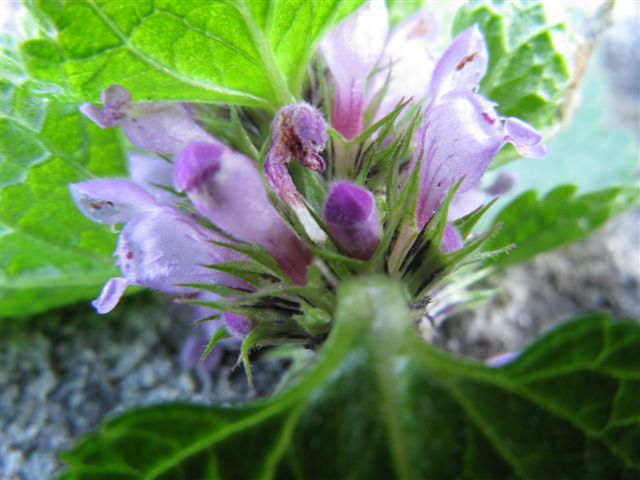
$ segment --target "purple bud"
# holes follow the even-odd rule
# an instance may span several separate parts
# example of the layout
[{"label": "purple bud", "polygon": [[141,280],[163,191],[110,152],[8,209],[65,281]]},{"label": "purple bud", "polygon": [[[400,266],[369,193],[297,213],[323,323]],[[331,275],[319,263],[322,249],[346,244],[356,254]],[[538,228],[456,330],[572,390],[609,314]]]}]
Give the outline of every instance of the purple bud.
[{"label": "purple bud", "polygon": [[80,108],[80,112],[103,128],[122,127],[128,139],[139,148],[157,153],[170,154],[178,153],[190,143],[196,141],[216,142],[216,140],[200,127],[193,117],[189,104],[152,102],[136,103],[131,103],[131,94],[121,86],[113,85],[102,93],[103,108],[85,102]]},{"label": "purple bud", "polygon": [[460,234],[456,228],[452,224],[447,224],[444,232],[441,245],[441,249],[444,253],[448,253],[460,249],[463,245],[463,240]]},{"label": "purple bud", "polygon": [[324,215],[328,229],[341,247],[351,256],[355,258],[365,260],[371,257],[377,248],[380,237],[380,230],[375,200],[372,194],[364,187],[345,181],[339,181],[334,184],[327,198],[324,210]]},{"label": "purple bud", "polygon": [[335,81],[335,99],[331,125],[346,138],[351,139],[362,131],[366,83],[368,77],[376,65],[385,45],[388,29],[388,14],[384,0],[369,0],[366,4],[344,20],[323,39],[321,45],[322,53]]},{"label": "purple bud", "polygon": [[240,339],[244,338],[248,335],[251,330],[251,321],[243,316],[233,313],[229,312],[225,312],[223,316],[224,321],[228,331],[235,337]]},{"label": "purple bud", "polygon": [[174,174],[174,182],[178,191],[185,191],[198,211],[221,229],[243,241],[259,243],[269,251],[296,283],[305,284],[307,279],[307,269],[311,261],[311,255],[294,233],[285,223],[270,203],[259,172],[251,161],[243,155],[219,144],[197,142],[189,145],[179,156]]}]

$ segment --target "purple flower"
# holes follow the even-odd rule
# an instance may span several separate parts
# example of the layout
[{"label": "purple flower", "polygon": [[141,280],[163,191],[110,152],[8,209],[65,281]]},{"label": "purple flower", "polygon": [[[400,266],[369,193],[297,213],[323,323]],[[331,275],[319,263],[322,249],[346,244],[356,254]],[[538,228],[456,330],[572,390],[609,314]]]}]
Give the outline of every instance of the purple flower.
[{"label": "purple flower", "polygon": [[180,285],[193,283],[208,284],[224,284],[230,286],[241,286],[242,282],[228,275],[206,267],[206,266],[238,259],[239,255],[210,243],[221,239],[211,231],[198,225],[189,217],[174,209],[167,207],[151,213],[143,213],[129,220],[120,235],[116,251],[117,262],[124,277],[111,279],[104,288],[101,295],[93,304],[100,313],[106,313],[113,309],[128,285],[139,285],[173,295],[184,295],[196,293],[196,289]]},{"label": "purple flower", "polygon": [[224,322],[227,330],[233,337],[241,339],[245,338],[249,333],[251,331],[252,325],[250,320],[240,315],[233,313],[229,312],[225,312],[223,315]]},{"label": "purple flower", "polygon": [[99,298],[92,303],[100,313],[107,313],[115,307],[128,285],[139,285],[176,295],[190,294],[197,290],[178,285],[189,283],[221,283],[231,286],[239,286],[241,282],[230,276],[205,267],[209,265],[237,259],[239,255],[211,244],[211,240],[221,240],[214,232],[200,226],[189,216],[174,208],[159,205],[152,196],[141,187],[126,180],[110,179],[99,179],[69,185],[72,195],[79,209],[89,218],[99,223],[115,225],[121,223],[126,224],[120,235],[115,255],[123,276],[108,280]]},{"label": "purple flower", "polygon": [[520,352],[507,352],[494,356],[486,360],[486,365],[495,368],[499,368],[511,363],[517,359],[520,355]]},{"label": "purple flower", "polygon": [[431,82],[431,99],[435,104],[446,94],[453,91],[467,91],[471,92],[475,90],[486,73],[488,62],[488,54],[484,38],[478,26],[474,25],[466,30],[458,36],[440,58],[433,72]]},{"label": "purple flower", "polygon": [[177,162],[174,177],[175,186],[180,191],[185,191],[196,209],[217,226],[242,241],[259,243],[269,251],[296,283],[305,284],[307,280],[307,269],[311,261],[311,255],[294,233],[285,223],[270,203],[259,172],[251,161],[243,155],[219,144],[197,142],[191,144],[181,153]]},{"label": "purple flower", "polygon": [[458,193],[464,193],[474,188],[499,150],[507,143],[512,143],[523,156],[539,157],[547,153],[541,142],[541,135],[530,126],[515,118],[500,118],[494,108],[494,104],[477,94],[473,93],[486,70],[487,56],[484,40],[478,28],[474,26],[462,33],[445,52],[434,71],[431,88],[433,101],[426,111],[423,126],[419,134],[419,148],[415,158],[422,154],[417,220],[417,225],[420,230],[433,215],[455,181],[463,180]]},{"label": "purple flower", "polygon": [[324,210],[324,215],[327,226],[333,237],[344,250],[351,256],[355,258],[365,260],[370,258],[377,248],[380,237],[380,229],[374,196],[364,187],[345,181],[339,181],[334,184],[327,198]]},{"label": "purple flower", "polygon": [[441,250],[446,253],[454,251],[460,249],[463,245],[463,240],[460,234],[456,228],[451,224],[447,224],[445,228],[442,240],[441,246]]},{"label": "purple flower", "polygon": [[383,51],[388,31],[388,14],[384,0],[369,0],[365,5],[343,21],[322,40],[321,47],[322,53],[335,82],[335,97],[332,118],[332,126],[346,138],[351,139],[363,130],[363,117],[367,78],[375,67]]},{"label": "purple flower", "polygon": [[124,223],[140,213],[151,212],[160,208],[154,197],[141,187],[127,180],[113,179],[97,179],[78,183],[70,184],[71,195],[80,211],[96,223],[113,225]]},{"label": "purple flower", "polygon": [[412,98],[416,101],[423,101],[430,93],[429,82],[438,57],[436,53],[436,41],[439,28],[432,10],[428,8],[423,8],[404,21],[393,31],[385,48],[379,63],[384,68],[373,77],[372,85],[370,89],[369,97],[383,88],[388,77],[389,81],[386,93],[383,98],[376,114],[377,121],[392,111],[402,99]]},{"label": "purple flower", "polygon": [[197,141],[218,142],[198,125],[194,119],[189,105],[180,103],[164,103],[156,102],[132,103],[131,94],[121,86],[113,85],[102,92],[101,100],[104,106],[101,108],[87,102],[80,107],[80,111],[102,128],[121,127],[131,142],[141,149],[163,154],[176,154],[192,142]]},{"label": "purple flower", "polygon": [[145,155],[134,152],[131,152],[128,157],[129,163],[129,175],[132,181],[141,186],[154,197],[159,204],[164,205],[175,206],[180,197],[171,191],[173,187],[173,175],[174,167],[172,163],[153,155]]},{"label": "purple flower", "polygon": [[301,165],[314,171],[322,173],[325,169],[325,162],[320,153],[324,150],[327,140],[326,124],[320,112],[308,104],[303,102],[286,106],[278,112],[272,125],[272,142],[265,160],[265,172],[272,187],[281,199],[293,208],[312,240],[319,242],[326,240],[326,236],[309,213],[305,201],[295,187],[286,165],[293,159],[299,161]]}]

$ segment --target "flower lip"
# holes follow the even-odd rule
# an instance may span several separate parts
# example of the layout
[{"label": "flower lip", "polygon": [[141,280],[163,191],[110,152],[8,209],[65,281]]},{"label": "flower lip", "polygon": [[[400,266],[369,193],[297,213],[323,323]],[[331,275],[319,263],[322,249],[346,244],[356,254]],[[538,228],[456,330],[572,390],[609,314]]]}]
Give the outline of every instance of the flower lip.
[{"label": "flower lip", "polygon": [[204,142],[195,142],[188,145],[180,154],[179,160],[176,164],[174,175],[174,183],[178,191],[191,191],[198,188],[215,174],[220,168],[220,157],[224,154],[226,149],[223,145]]},{"label": "flower lip", "polygon": [[351,226],[368,220],[375,211],[375,201],[371,193],[366,189],[345,181],[340,181],[335,183],[327,200],[324,212],[326,220],[330,223],[342,226]]}]

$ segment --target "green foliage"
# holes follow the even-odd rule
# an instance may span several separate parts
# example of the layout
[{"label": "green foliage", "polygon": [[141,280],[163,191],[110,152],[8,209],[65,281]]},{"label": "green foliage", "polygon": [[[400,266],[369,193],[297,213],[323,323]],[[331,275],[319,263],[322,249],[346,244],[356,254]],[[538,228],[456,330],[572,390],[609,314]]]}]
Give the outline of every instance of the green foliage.
[{"label": "green foliage", "polygon": [[2,316],[24,316],[96,295],[104,282],[116,272],[112,256],[116,237],[105,227],[94,224],[79,213],[70,197],[67,183],[84,180],[94,176],[115,176],[124,174],[124,157],[116,132],[101,130],[77,112],[77,104],[61,101],[57,95],[58,85],[35,80],[27,74],[15,52],[3,50],[3,65],[10,66],[2,72],[2,110],[0,120],[2,178],[1,183],[2,252],[1,257],[2,293]]},{"label": "green foliage", "polygon": [[549,25],[546,19],[542,2],[518,1],[487,1],[472,2],[461,8],[454,22],[453,30],[456,35],[472,25],[478,23],[487,41],[490,59],[489,70],[481,85],[481,93],[498,104],[501,115],[519,117],[539,128],[556,125],[560,117],[570,76],[565,56],[557,48],[558,43],[555,37],[564,32],[564,25]]},{"label": "green foliage", "polygon": [[42,52],[41,57],[62,56],[60,68],[67,75],[72,91],[86,101],[96,100],[102,90],[112,84],[120,84],[131,91],[134,99],[173,100],[196,102],[214,102],[275,108],[300,97],[304,75],[319,38],[333,24],[359,6],[361,1],[332,0],[307,2],[267,2],[260,0],[221,1],[215,0],[174,1],[168,0],[125,2],[102,1],[66,2],[38,0],[32,8],[49,19],[57,31],[59,51]]},{"label": "green foliage", "polygon": [[496,221],[502,223],[502,227],[488,243],[487,249],[496,249],[515,243],[516,246],[509,255],[498,256],[492,263],[500,265],[515,264],[529,259],[536,255],[584,238],[606,222],[609,218],[640,202],[640,190],[636,187],[615,187],[576,196],[577,187],[570,185],[564,185],[555,188],[542,198],[538,198],[537,191],[528,191],[517,198],[499,213]]},{"label": "green foliage", "polygon": [[337,324],[313,368],[296,385],[271,399],[228,408],[173,404],[133,410],[106,423],[99,432],[86,437],[64,456],[69,466],[62,479],[130,478],[263,478],[358,478],[410,478],[635,478],[640,472],[637,443],[640,432],[640,404],[636,401],[640,382],[640,325],[631,321],[614,322],[601,315],[585,315],[546,335],[504,368],[492,368],[455,358],[423,343],[412,327],[400,287],[388,278],[360,278],[340,288]]},{"label": "green foliage", "polygon": [[425,6],[424,0],[386,0],[386,4],[389,12],[389,17],[390,25],[392,28]]},{"label": "green foliage", "polygon": [[603,63],[604,52],[596,50],[584,76],[580,89],[579,102],[570,122],[560,133],[547,141],[548,153],[543,159],[521,159],[509,164],[509,171],[518,175],[517,195],[533,188],[545,193],[558,185],[571,183],[576,184],[581,192],[593,191],[637,181],[640,176],[640,162],[638,162],[638,139],[636,125],[631,121],[627,123],[622,122],[613,106],[612,96],[614,85],[612,85],[612,71],[607,69]]}]

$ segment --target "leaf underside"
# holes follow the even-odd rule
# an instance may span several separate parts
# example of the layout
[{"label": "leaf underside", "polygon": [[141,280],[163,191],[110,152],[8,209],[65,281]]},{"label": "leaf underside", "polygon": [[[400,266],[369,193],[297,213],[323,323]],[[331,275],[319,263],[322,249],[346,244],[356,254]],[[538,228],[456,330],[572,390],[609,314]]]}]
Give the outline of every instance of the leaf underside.
[{"label": "leaf underside", "polygon": [[357,479],[390,478],[533,478],[639,478],[640,464],[637,447],[640,436],[640,326],[632,321],[613,322],[601,315],[585,315],[544,336],[507,367],[493,368],[455,358],[424,344],[411,327],[401,288],[388,278],[366,278],[346,284],[340,289],[336,326],[314,366],[296,386],[271,399],[228,408],[173,404],[135,410],[107,422],[98,433],[88,436],[63,457],[69,465],[63,479],[88,478],[254,478]]}]

